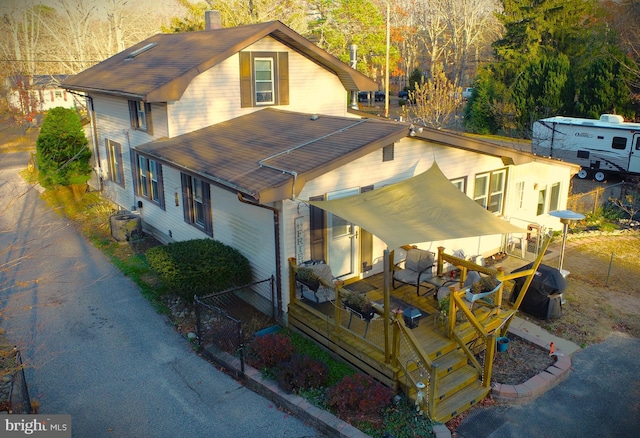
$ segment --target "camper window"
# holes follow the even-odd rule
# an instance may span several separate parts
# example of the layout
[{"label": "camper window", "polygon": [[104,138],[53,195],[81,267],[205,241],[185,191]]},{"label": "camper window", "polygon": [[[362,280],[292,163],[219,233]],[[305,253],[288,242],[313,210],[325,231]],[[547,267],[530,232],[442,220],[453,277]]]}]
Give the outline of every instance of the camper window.
[{"label": "camper window", "polygon": [[613,137],[612,146],[613,149],[620,150],[624,150],[626,147],[627,139],[623,137]]}]

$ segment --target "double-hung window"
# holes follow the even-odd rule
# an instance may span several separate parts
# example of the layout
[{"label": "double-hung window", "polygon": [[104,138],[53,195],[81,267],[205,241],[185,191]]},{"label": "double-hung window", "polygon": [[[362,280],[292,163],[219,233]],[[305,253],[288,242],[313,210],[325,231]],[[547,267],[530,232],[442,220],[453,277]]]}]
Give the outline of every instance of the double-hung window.
[{"label": "double-hung window", "polygon": [[149,132],[147,133],[152,134],[151,121],[151,105],[142,101],[134,100],[129,100],[130,122],[133,129]]},{"label": "double-hung window", "polygon": [[124,175],[124,171],[122,157],[122,149],[121,144],[106,138],[106,144],[108,163],[109,179],[113,182],[123,187],[125,186]]},{"label": "double-hung window", "polygon": [[145,198],[159,205],[164,209],[164,199],[162,173],[162,167],[160,163],[154,160],[138,154],[134,153],[136,166],[135,167],[136,193],[140,196]]},{"label": "double-hung window", "polygon": [[240,72],[241,107],[250,107],[270,105],[289,105],[289,75],[288,52],[259,52],[239,51]]},{"label": "double-hung window", "polygon": [[273,58],[260,58],[256,57],[254,60],[255,88],[255,99],[256,105],[273,104],[274,102],[274,67]]},{"label": "double-hung window", "polygon": [[459,189],[462,193],[466,193],[466,177],[461,177],[463,178],[458,178],[450,180],[451,183]]},{"label": "double-hung window", "polygon": [[184,221],[201,230],[212,237],[213,235],[210,190],[210,185],[200,178],[186,174],[181,173],[181,177],[183,200]]},{"label": "double-hung window", "polygon": [[501,214],[503,210],[505,191],[506,173],[505,169],[504,169],[476,175],[474,189],[474,200],[479,204],[488,210],[497,214]]}]

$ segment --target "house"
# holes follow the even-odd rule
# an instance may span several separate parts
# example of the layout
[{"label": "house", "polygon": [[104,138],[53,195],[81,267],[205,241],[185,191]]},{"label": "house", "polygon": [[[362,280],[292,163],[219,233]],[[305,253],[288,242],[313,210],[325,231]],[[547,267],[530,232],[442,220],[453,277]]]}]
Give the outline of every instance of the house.
[{"label": "house", "polygon": [[[90,136],[100,190],[122,209],[138,212],[146,229],[165,242],[211,237],[234,247],[250,260],[256,280],[276,276],[278,309],[286,315],[289,293],[287,258],[324,260],[331,265],[334,275],[346,280],[381,272],[385,242],[355,225],[308,204],[309,200],[336,199],[394,184],[426,171],[434,162],[461,191],[491,212],[525,229],[529,225],[560,228],[560,221],[547,215],[552,210],[565,208],[570,179],[579,168],[502,146],[436,130],[424,129],[405,123],[366,117],[349,107],[347,97],[378,89],[378,85],[277,21],[223,29],[214,14],[207,31],[155,35],[62,82],[64,89],[86,93],[91,123]],[[505,236],[496,235],[443,242],[406,242],[435,250],[440,244],[452,249],[464,249],[467,255],[488,256],[505,248]]]},{"label": "house", "polygon": [[33,115],[36,113],[45,112],[55,107],[74,108],[79,104],[78,97],[70,93],[59,85],[69,76],[65,75],[18,75],[7,79],[9,91],[8,100],[10,106],[25,115]]}]

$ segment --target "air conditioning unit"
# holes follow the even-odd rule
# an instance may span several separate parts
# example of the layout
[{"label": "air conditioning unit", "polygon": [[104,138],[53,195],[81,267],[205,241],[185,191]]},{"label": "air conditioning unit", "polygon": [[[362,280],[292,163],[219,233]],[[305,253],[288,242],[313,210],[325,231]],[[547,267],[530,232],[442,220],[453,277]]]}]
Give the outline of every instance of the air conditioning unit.
[{"label": "air conditioning unit", "polygon": [[110,217],[110,228],[112,237],[117,241],[121,242],[142,239],[142,234],[141,217],[137,214],[126,212],[120,212]]}]

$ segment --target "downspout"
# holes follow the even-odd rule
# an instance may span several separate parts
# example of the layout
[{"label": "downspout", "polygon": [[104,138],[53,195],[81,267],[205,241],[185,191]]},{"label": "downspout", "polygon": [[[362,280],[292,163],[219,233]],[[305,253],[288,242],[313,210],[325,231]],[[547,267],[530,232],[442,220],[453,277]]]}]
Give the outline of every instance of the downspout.
[{"label": "downspout", "polygon": [[278,320],[281,315],[282,309],[282,290],[281,267],[280,235],[279,227],[280,223],[279,212],[276,207],[272,207],[248,200],[243,197],[242,193],[238,192],[237,195],[240,202],[269,210],[273,212],[274,222],[275,253],[276,265],[276,290],[277,312]]},{"label": "downspout", "polygon": [[88,103],[88,110],[91,127],[92,137],[92,142],[94,147],[95,155],[95,160],[97,164],[98,173],[98,177],[99,191],[102,192],[103,190],[103,174],[101,166],[101,161],[98,141],[97,126],[95,118],[95,115],[93,99],[91,96],[85,95]]}]

